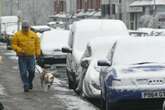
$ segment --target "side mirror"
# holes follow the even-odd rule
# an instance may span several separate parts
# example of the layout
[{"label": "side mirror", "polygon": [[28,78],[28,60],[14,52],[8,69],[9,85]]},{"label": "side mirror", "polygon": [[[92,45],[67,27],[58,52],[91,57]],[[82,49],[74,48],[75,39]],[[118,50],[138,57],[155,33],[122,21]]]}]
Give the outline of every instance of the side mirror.
[{"label": "side mirror", "polygon": [[90,60],[91,60],[90,57],[85,57],[87,58],[83,58],[81,61],[81,66],[85,68],[88,68]]},{"label": "side mirror", "polygon": [[111,66],[111,62],[107,60],[99,60],[97,63],[98,66]]},{"label": "side mirror", "polygon": [[68,47],[63,47],[62,50],[63,53],[72,53],[72,49]]}]

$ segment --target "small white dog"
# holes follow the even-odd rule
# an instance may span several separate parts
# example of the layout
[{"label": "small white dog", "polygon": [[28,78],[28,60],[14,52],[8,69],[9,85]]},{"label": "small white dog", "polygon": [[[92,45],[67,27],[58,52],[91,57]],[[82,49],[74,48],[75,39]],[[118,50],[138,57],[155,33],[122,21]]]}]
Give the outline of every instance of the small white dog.
[{"label": "small white dog", "polygon": [[53,83],[55,76],[53,73],[55,72],[51,72],[47,71],[46,70],[41,68],[40,66],[36,65],[36,72],[38,72],[42,75],[40,75],[41,87],[45,89],[44,90],[45,92],[49,90],[51,87]]}]

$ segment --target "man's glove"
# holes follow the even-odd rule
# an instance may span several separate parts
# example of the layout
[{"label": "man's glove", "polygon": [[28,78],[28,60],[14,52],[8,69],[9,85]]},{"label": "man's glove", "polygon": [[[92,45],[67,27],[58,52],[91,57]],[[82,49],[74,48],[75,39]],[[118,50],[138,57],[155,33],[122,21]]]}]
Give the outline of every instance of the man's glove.
[{"label": "man's glove", "polygon": [[37,62],[40,58],[40,56],[36,56],[36,57]]}]

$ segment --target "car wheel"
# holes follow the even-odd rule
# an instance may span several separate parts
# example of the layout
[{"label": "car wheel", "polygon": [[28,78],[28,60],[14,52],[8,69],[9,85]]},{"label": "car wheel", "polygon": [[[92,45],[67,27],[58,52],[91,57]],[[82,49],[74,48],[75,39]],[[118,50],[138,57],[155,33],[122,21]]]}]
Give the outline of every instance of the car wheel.
[{"label": "car wheel", "polygon": [[100,100],[101,106],[101,110],[105,110],[106,106],[105,101],[102,97]]},{"label": "car wheel", "polygon": [[74,80],[75,82],[74,78],[75,79],[73,74],[75,74],[67,69],[66,70],[68,81],[69,90],[70,89],[75,89],[75,83]]},{"label": "car wheel", "polygon": [[162,110],[165,110],[165,101],[163,101]]},{"label": "car wheel", "polygon": [[109,105],[108,101],[105,101],[105,110],[111,110],[109,106]]},{"label": "car wheel", "polygon": [[83,68],[82,71],[79,81],[76,87],[76,91],[75,89],[76,93],[78,93],[78,95],[83,96],[83,88],[84,84],[83,86],[84,79],[86,74],[87,68]]}]

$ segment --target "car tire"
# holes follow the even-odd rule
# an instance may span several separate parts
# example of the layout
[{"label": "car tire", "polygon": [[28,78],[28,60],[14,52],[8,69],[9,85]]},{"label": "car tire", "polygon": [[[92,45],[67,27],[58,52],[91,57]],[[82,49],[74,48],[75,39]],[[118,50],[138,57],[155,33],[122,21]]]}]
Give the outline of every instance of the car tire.
[{"label": "car tire", "polygon": [[162,108],[162,110],[165,110],[165,101],[163,101]]},{"label": "car tire", "polygon": [[82,74],[81,78],[78,83],[76,87],[76,90],[75,90],[77,94],[83,97],[84,91],[83,93],[84,80],[86,74],[87,68],[83,68],[82,71],[81,76]]},{"label": "car tire", "polygon": [[109,101],[105,101],[105,110],[110,110],[110,108],[108,102]]},{"label": "car tire", "polygon": [[105,100],[101,97],[100,101],[101,105],[101,110],[105,110],[106,107]]},{"label": "car tire", "polygon": [[68,81],[68,85],[69,89],[75,89],[75,83],[74,80],[75,82],[75,77],[73,76],[75,76],[73,72],[72,72],[67,69],[66,70]]}]

